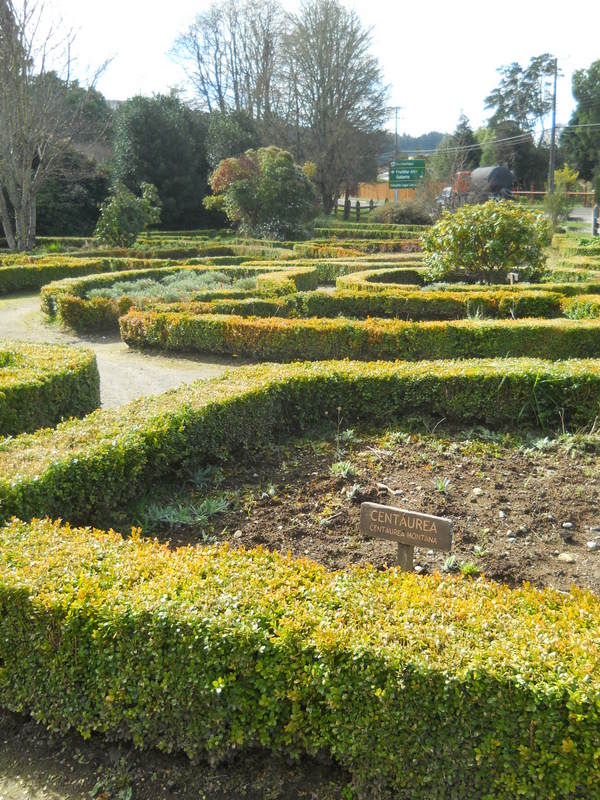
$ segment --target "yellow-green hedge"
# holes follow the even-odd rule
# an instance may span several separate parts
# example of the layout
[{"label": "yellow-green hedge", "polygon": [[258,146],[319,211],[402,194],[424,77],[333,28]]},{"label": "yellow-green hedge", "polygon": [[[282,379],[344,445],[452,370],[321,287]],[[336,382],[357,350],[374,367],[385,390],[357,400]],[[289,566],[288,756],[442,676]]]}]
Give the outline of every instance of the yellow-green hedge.
[{"label": "yellow-green hedge", "polygon": [[528,425],[588,425],[600,412],[600,361],[552,362],[524,359],[500,359],[447,362],[387,362],[363,363],[341,362],[243,367],[215,380],[198,382],[157,397],[142,398],[120,408],[96,411],[82,420],[69,421],[49,430],[19,436],[0,447],[0,519],[49,515],[77,521],[90,521],[90,514],[101,513],[138,496],[146,488],[181,469],[190,462],[209,463],[233,457],[267,443],[280,432],[298,432],[342,408],[347,423],[358,420],[383,424],[401,419],[406,414],[432,415],[461,423],[481,423],[493,427]]},{"label": "yellow-green hedge", "polygon": [[78,331],[118,329],[118,318],[136,303],[134,299],[124,294],[120,299],[96,297],[88,299],[87,294],[93,289],[109,287],[120,281],[147,278],[158,278],[188,270],[195,272],[206,272],[215,271],[229,273],[233,278],[256,277],[258,287],[253,290],[243,290],[229,289],[206,292],[206,297],[242,298],[254,295],[281,295],[314,288],[320,283],[319,271],[314,267],[278,265],[271,262],[256,266],[252,264],[241,266],[215,266],[202,264],[153,267],[135,271],[95,275],[80,278],[55,281],[43,287],[41,291],[42,311],[51,316],[57,316],[65,324]]},{"label": "yellow-green hedge", "polygon": [[258,360],[289,361],[301,359],[315,360],[343,358],[409,360],[500,357],[534,357],[552,360],[600,357],[600,324],[597,320],[575,321],[563,319],[467,320],[428,322],[409,322],[393,319],[377,319],[359,320],[342,318],[330,319],[323,318],[293,319],[277,317],[257,318],[236,316],[132,309],[120,319],[121,338],[131,347],[160,349],[166,351],[240,355]]},{"label": "yellow-green hedge", "polygon": [[0,295],[18,291],[37,290],[53,281],[102,273],[108,273],[126,271],[136,271],[168,264],[168,262],[158,262],[145,259],[119,258],[85,258],[70,256],[56,256],[39,258],[21,256],[18,262],[0,266]]},{"label": "yellow-green hedge", "polygon": [[370,567],[330,573],[308,561],[298,561],[260,549],[249,552],[215,547],[172,550],[155,542],[87,529],[71,529],[49,521],[13,522],[0,531],[0,703],[10,709],[29,713],[55,731],[76,729],[86,736],[98,732],[146,747],[223,758],[247,749],[262,748],[292,756],[326,754],[350,771],[360,797],[417,800],[479,798],[489,800],[596,800],[600,783],[600,599],[582,590],[567,595],[525,587],[516,591],[486,581],[377,571]]},{"label": "yellow-green hedge", "polygon": [[23,342],[0,340],[0,436],[14,435],[22,432],[53,425],[66,418],[84,416],[100,405],[99,378],[95,355],[91,351],[61,346],[32,344]]}]

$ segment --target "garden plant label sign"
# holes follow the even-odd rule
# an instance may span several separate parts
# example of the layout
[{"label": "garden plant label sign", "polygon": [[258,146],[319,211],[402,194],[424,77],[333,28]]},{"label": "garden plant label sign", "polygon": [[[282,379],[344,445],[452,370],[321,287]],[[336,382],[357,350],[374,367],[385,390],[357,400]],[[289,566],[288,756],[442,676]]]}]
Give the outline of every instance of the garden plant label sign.
[{"label": "garden plant label sign", "polygon": [[412,569],[414,546],[445,551],[450,551],[452,544],[452,524],[451,520],[426,514],[374,503],[362,503],[361,508],[360,532],[369,537],[398,543],[398,561],[402,568],[408,570]]}]

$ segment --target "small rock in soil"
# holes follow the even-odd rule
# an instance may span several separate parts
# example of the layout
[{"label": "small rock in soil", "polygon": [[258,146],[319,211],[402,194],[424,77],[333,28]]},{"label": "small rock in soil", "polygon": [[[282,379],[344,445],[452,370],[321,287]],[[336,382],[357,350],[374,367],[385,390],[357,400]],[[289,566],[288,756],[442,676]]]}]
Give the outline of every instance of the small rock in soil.
[{"label": "small rock in soil", "polygon": [[501,509],[498,513],[499,518],[501,519],[505,519],[506,517],[506,513],[502,510]]},{"label": "small rock in soil", "polygon": [[575,555],[571,553],[563,552],[558,555],[558,561],[566,563],[575,563],[577,559]]},{"label": "small rock in soil", "polygon": [[483,495],[483,489],[482,489],[479,487],[475,487],[474,489],[473,487],[472,493],[475,497],[479,497]]},{"label": "small rock in soil", "polygon": [[591,540],[586,543],[587,550],[591,552],[596,551],[600,549],[600,543],[596,540]]},{"label": "small rock in soil", "polygon": [[569,530],[573,528],[574,526],[575,525],[571,522],[565,522],[563,523],[562,524],[562,528],[565,529]]},{"label": "small rock in soil", "polygon": [[236,530],[233,536],[234,539],[238,539],[242,538],[242,531],[238,529],[239,530]]}]

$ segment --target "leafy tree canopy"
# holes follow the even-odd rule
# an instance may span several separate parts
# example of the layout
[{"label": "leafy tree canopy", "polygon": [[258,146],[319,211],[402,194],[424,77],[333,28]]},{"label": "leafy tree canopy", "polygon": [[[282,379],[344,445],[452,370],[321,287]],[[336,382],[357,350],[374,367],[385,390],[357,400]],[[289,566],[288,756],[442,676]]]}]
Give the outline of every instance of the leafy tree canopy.
[{"label": "leafy tree canopy", "polygon": [[551,79],[554,73],[555,59],[551,54],[546,53],[532,57],[527,68],[516,62],[500,67],[498,71],[502,77],[500,83],[485,100],[486,108],[493,110],[490,125],[494,128],[500,123],[511,121],[523,130],[531,133],[542,123],[545,116],[552,108]]},{"label": "leafy tree canopy", "polygon": [[207,148],[208,162],[213,169],[224,159],[238,156],[250,149],[256,149],[260,144],[260,135],[256,124],[250,115],[242,111],[213,111],[208,117]]},{"label": "leafy tree canopy", "polygon": [[123,103],[119,110],[115,124],[114,157],[114,179],[134,192],[141,182],[153,183],[163,203],[162,222],[167,228],[197,227],[204,218],[202,199],[207,192],[206,127],[203,115],[186,107],[176,96],[157,95],[151,98],[138,96]]},{"label": "leafy tree canopy", "polygon": [[565,157],[579,172],[583,179],[590,180],[597,176],[600,172],[600,126],[592,127],[600,123],[600,60],[596,60],[587,70],[583,69],[574,72],[572,80],[572,92],[577,102],[577,106],[567,127],[561,137],[561,146],[564,151]]}]

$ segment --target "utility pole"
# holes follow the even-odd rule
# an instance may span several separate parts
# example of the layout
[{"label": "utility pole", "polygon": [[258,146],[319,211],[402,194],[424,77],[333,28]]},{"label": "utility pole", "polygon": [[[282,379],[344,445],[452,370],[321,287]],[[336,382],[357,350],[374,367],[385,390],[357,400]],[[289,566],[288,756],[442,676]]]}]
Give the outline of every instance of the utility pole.
[{"label": "utility pole", "polygon": [[[398,156],[398,113],[401,107],[395,107],[395,135],[394,156],[394,160],[396,160]],[[394,191],[394,202],[398,203],[398,191],[396,188]]]},{"label": "utility pole", "polygon": [[555,157],[556,135],[556,106],[557,84],[557,58],[555,58],[554,69],[553,103],[552,106],[552,120],[551,139],[549,163],[549,176],[548,185],[550,194],[554,193],[555,185],[554,177],[555,173]]}]

